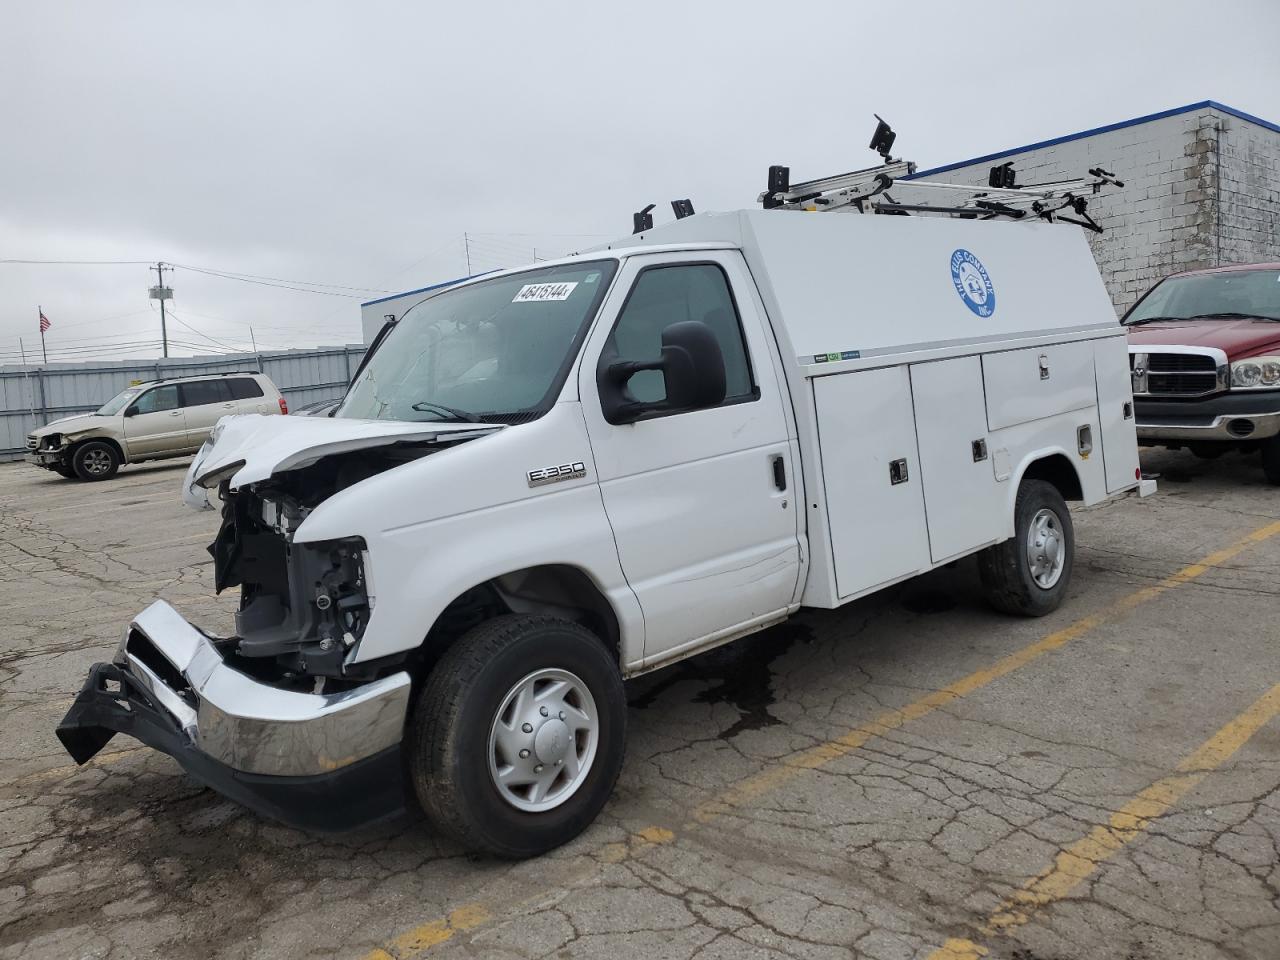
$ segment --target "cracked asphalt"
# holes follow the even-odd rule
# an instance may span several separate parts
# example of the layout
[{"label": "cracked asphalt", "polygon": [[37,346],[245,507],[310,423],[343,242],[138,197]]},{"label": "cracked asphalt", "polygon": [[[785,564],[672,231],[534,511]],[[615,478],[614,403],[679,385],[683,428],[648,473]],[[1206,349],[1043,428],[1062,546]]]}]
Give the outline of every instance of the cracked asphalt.
[{"label": "cracked asphalt", "polygon": [[109,658],[128,619],[159,595],[211,631],[230,631],[235,598],[213,598],[208,554],[216,517],[183,508],[177,492],[185,463],[125,469],[115,481],[85,486],[24,465],[0,465],[0,894],[0,958],[492,957],[497,958],[810,958],[1075,960],[1280,957],[1280,490],[1266,487],[1255,459],[1144,451],[1144,467],[1161,475],[1159,496],[1076,511],[1077,564],[1069,602],[1045,620],[1006,619],[982,606],[968,562],[831,612],[808,612],[791,623],[630,683],[629,756],[614,798],[597,823],[573,843],[539,860],[511,864],[466,856],[411,817],[341,838],[309,836],[262,819],[190,781],[172,760],[118,736],[96,760],[77,770],[52,734],[92,662]]}]

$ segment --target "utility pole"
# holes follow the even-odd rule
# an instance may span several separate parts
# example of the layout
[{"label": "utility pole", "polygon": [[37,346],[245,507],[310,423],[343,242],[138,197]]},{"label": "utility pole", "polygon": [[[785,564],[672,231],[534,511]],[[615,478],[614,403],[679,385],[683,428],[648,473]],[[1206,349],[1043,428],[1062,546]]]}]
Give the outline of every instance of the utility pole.
[{"label": "utility pole", "polygon": [[165,301],[172,298],[173,292],[172,288],[164,285],[163,274],[166,268],[162,262],[158,262],[154,268],[149,268],[157,271],[158,283],[150,288],[149,293],[150,299],[159,300],[160,305],[162,332],[162,350],[164,359],[169,357],[165,308]]},{"label": "utility pole", "polygon": [[464,231],[464,246],[466,265],[466,272],[468,277],[472,276],[471,262],[469,248],[469,238],[467,232]]}]

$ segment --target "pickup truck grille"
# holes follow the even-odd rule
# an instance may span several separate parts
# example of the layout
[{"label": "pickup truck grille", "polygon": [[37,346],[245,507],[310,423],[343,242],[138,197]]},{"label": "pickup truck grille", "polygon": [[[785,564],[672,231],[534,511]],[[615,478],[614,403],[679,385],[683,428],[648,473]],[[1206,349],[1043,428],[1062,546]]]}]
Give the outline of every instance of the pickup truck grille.
[{"label": "pickup truck grille", "polygon": [[1198,397],[1217,392],[1226,388],[1227,367],[1224,356],[1219,356],[1217,352],[1141,352],[1136,348],[1131,348],[1130,365],[1134,394],[1141,396],[1182,397]]}]

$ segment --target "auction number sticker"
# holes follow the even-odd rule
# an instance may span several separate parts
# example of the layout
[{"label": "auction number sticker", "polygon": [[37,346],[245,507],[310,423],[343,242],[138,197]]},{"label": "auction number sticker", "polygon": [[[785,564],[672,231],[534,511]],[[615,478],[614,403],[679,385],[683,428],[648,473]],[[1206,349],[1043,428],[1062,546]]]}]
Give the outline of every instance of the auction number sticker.
[{"label": "auction number sticker", "polygon": [[512,303],[531,302],[566,301],[579,283],[575,282],[562,282],[527,284],[521,287],[513,299]]}]

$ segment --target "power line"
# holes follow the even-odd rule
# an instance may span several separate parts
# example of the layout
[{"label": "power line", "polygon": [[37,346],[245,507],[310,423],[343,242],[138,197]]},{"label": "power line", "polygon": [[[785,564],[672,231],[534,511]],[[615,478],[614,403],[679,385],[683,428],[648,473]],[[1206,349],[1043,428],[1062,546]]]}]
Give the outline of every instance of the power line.
[{"label": "power line", "polygon": [[149,265],[152,261],[101,260],[63,260],[41,259],[22,259],[2,258],[0,263],[24,265]]},{"label": "power line", "polygon": [[312,287],[319,287],[368,293],[393,293],[394,291],[370,287],[356,286],[273,277],[178,263],[173,263],[174,266],[228,279],[268,281],[284,284],[297,284]]}]

